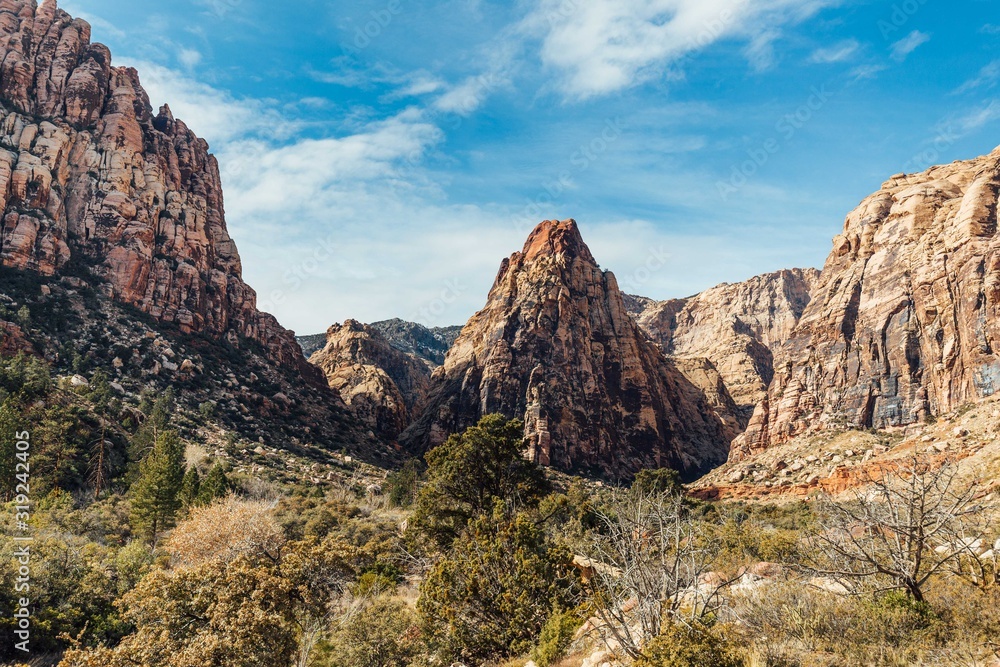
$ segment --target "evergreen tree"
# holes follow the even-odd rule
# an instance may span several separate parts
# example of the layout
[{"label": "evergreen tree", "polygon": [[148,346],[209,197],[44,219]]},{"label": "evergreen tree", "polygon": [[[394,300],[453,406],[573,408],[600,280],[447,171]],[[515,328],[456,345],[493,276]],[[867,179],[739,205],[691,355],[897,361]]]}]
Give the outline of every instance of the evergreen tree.
[{"label": "evergreen tree", "polygon": [[175,401],[173,389],[169,388],[154,400],[149,394],[144,395],[140,404],[140,409],[146,417],[132,439],[129,448],[129,460],[128,481],[133,484],[140,473],[140,464],[153,449],[161,433],[169,428],[171,418],[175,408]]},{"label": "evergreen tree", "polygon": [[181,504],[180,493],[184,476],[184,447],[176,432],[167,430],[160,433],[152,449],[141,463],[138,478],[131,488],[132,500],[132,525],[134,530],[148,539],[154,545],[159,535],[173,526],[177,512]]},{"label": "evergreen tree", "polygon": [[210,504],[214,499],[224,497],[231,489],[231,484],[221,464],[215,464],[209,471],[200,485],[200,489],[198,493],[198,504],[205,505]]},{"label": "evergreen tree", "polygon": [[522,422],[495,414],[483,417],[477,425],[460,434],[454,434],[444,443],[427,453],[427,482],[417,495],[412,525],[444,551],[461,533],[469,522],[480,515],[490,513],[496,500],[513,502],[524,509],[534,507],[550,488],[540,467],[523,457],[524,442]]},{"label": "evergreen tree", "polygon": [[181,489],[179,494],[181,502],[184,507],[189,507],[196,504],[198,501],[201,484],[200,476],[196,467],[192,466],[185,474],[182,481]]}]

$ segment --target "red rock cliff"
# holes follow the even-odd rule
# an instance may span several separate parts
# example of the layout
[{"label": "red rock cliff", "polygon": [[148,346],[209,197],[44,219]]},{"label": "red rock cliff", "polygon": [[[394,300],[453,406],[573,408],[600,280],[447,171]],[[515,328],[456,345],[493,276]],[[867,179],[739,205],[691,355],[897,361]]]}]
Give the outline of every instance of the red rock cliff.
[{"label": "red rock cliff", "polygon": [[110,295],[184,331],[220,337],[237,334],[260,342],[277,362],[298,368],[311,380],[322,383],[321,374],[305,362],[295,338],[271,316],[257,310],[255,292],[242,281],[239,253],[226,228],[218,164],[207,146],[164,106],[155,116],[135,70],[113,66],[108,48],[90,41],[91,26],[59,9],[52,0],[38,8],[33,0],[0,0],[0,208],[2,212],[0,258],[1,264],[54,276],[78,263],[90,265]]}]

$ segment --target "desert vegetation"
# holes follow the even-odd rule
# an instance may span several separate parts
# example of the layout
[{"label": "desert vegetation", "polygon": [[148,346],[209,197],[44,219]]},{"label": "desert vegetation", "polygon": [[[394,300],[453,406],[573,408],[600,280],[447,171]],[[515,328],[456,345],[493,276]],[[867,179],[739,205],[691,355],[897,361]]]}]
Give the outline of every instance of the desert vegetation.
[{"label": "desert vegetation", "polygon": [[[114,395],[98,373],[83,387],[53,376],[43,362],[25,356],[3,359],[1,419],[28,422],[37,436],[35,456],[46,462],[31,481],[38,499],[31,522],[36,539],[32,581],[36,612],[34,665],[173,665],[363,667],[449,664],[547,667],[613,664],[658,667],[697,665],[987,665],[995,659],[1000,626],[991,611],[999,604],[993,492],[958,474],[947,459],[915,453],[845,496],[774,504],[697,501],[688,496],[672,470],[643,471],[631,486],[610,486],[544,471],[522,457],[522,424],[493,415],[375,483],[354,477],[330,484],[261,483],[211,456],[196,455],[174,424],[188,418],[168,391],[132,406]],[[12,541],[3,540],[4,618],[14,609]],[[3,532],[14,535],[14,488],[4,488]],[[17,658],[6,646],[3,660]]]}]

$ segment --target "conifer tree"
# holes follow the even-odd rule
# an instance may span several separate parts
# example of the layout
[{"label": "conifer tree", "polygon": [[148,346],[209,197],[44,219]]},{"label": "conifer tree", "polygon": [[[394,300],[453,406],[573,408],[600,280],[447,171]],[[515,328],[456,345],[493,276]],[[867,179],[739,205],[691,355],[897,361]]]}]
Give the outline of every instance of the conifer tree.
[{"label": "conifer tree", "polygon": [[160,534],[174,525],[176,515],[181,505],[180,493],[184,476],[184,448],[183,444],[175,431],[165,430],[159,434],[152,449],[142,461],[140,465],[138,478],[131,488],[132,502],[132,525],[134,530],[142,535],[154,546]]}]

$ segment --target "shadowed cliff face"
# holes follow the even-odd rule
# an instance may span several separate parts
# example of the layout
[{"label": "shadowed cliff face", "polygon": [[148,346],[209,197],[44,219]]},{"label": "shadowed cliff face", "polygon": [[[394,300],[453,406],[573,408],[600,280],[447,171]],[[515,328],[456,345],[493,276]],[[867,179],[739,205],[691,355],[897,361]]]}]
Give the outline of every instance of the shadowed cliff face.
[{"label": "shadowed cliff face", "polygon": [[681,358],[706,358],[715,366],[739,408],[741,427],[745,427],[756,406],[763,400],[774,374],[773,351],[790,337],[810,299],[810,291],[820,276],[815,269],[792,269],[758,276],[740,283],[720,285],[692,297],[658,302],[640,297],[626,296],[626,304],[642,329],[669,354]]},{"label": "shadowed cliff face", "polygon": [[257,311],[255,292],[242,281],[239,254],[226,229],[218,165],[206,142],[193,134],[165,105],[155,117],[135,70],[113,67],[107,47],[90,43],[90,26],[47,2],[39,8],[32,0],[0,0],[0,208],[3,212],[0,257],[3,265],[50,275],[87,268],[105,282],[102,289],[116,300],[136,307],[160,321],[176,324],[183,332],[249,338],[261,343],[277,362],[296,368],[312,382],[322,383],[322,375],[304,361],[295,338],[269,315]]},{"label": "shadowed cliff face", "polygon": [[325,346],[310,357],[309,361],[323,371],[331,387],[337,390],[359,419],[386,441],[394,441],[423,407],[430,385],[431,369],[427,363],[416,356],[399,350],[373,325],[362,324],[354,320],[348,320],[342,325],[333,325],[328,330]]},{"label": "shadowed cliff face", "polygon": [[789,340],[775,351],[775,378],[745,434],[735,442],[733,457],[744,457],[820,425],[840,424],[879,428],[913,423],[929,415],[937,415],[1000,390],[1000,238],[997,234],[997,199],[1000,188],[1000,150],[978,159],[934,167],[920,174],[894,176],[847,217],[842,234],[837,236],[810,303]]},{"label": "shadowed cliff face", "polygon": [[717,409],[736,410],[723,386],[713,406],[640,330],[627,311],[613,274],[600,269],[580,235],[575,221],[544,221],[530,235],[522,250],[503,261],[485,307],[468,322],[434,376],[427,408],[400,440],[416,452],[442,442],[447,435],[473,425],[483,414],[498,413],[524,420],[530,455],[540,463],[561,469],[627,477],[642,468],[670,466],[691,475],[724,461],[734,431],[722,422]]}]

